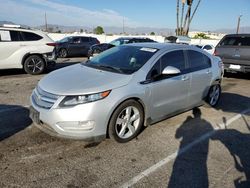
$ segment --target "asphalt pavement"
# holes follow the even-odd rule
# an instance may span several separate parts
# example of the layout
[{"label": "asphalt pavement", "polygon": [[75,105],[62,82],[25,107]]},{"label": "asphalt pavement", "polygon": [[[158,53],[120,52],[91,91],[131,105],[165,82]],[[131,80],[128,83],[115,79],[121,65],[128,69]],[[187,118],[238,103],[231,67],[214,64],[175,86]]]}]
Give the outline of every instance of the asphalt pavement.
[{"label": "asphalt pavement", "polygon": [[179,187],[250,187],[250,86],[249,75],[230,75],[224,78],[222,85],[223,92],[217,108],[211,108],[206,105],[179,115],[145,128],[136,139],[124,144],[117,143],[113,140],[109,139],[99,143],[89,143],[81,141],[55,138],[42,132],[34,126],[28,116],[29,96],[39,80],[49,72],[79,62],[73,59],[69,62],[62,61],[54,68],[42,75],[32,76],[25,74],[20,70],[0,71],[0,187],[66,187],[70,188],[83,187],[166,187],[174,188]]}]

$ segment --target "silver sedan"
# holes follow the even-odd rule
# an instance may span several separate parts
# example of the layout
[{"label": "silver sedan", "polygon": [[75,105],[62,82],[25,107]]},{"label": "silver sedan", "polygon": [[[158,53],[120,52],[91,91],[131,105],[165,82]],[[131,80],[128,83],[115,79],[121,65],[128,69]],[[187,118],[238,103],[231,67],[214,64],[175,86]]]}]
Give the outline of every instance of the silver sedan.
[{"label": "silver sedan", "polygon": [[106,51],[86,62],[61,69],[53,72],[44,77],[38,84],[31,96],[31,101],[30,116],[38,127],[49,134],[64,137],[88,140],[98,140],[106,138],[108,136],[119,142],[125,142],[129,141],[137,136],[141,130],[142,126],[146,126],[201,105],[205,101],[214,107],[218,102],[222,91],[220,85],[222,78],[222,63],[220,58],[213,56],[202,50],[188,45],[170,44],[148,43],[139,43],[116,47]]}]

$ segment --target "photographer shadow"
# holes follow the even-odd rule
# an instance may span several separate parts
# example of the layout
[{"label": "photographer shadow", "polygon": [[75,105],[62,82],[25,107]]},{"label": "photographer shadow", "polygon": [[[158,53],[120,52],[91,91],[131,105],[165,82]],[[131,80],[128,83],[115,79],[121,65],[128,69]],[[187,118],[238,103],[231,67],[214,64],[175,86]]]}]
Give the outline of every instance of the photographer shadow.
[{"label": "photographer shadow", "polygon": [[[235,169],[244,174],[245,174],[245,179],[243,176],[239,177],[234,180],[234,184],[236,188],[249,188],[250,186],[250,134],[246,133],[243,133],[235,129],[223,129],[225,130],[220,130],[216,131],[215,135],[210,138],[213,140],[217,140],[219,141],[227,148],[231,155],[234,161],[235,167]],[[250,132],[250,126],[246,120],[243,115],[243,118],[244,122]],[[227,124],[226,119],[224,116],[223,119],[224,124]]]},{"label": "photographer shadow", "polygon": [[211,124],[205,120],[201,118],[201,112],[199,108],[195,108],[193,111],[193,116],[188,116],[181,126],[177,129],[175,137],[178,139],[182,138],[181,142],[180,140],[179,152],[173,166],[172,172],[168,186],[170,188],[195,188],[193,187],[201,188],[199,187],[206,188],[209,184],[208,180],[207,163],[207,159],[209,148],[209,138],[203,139],[202,138],[202,142],[195,144],[195,147],[188,148],[188,151],[184,151],[187,145],[194,143],[197,139],[201,139],[201,137],[214,130]]}]

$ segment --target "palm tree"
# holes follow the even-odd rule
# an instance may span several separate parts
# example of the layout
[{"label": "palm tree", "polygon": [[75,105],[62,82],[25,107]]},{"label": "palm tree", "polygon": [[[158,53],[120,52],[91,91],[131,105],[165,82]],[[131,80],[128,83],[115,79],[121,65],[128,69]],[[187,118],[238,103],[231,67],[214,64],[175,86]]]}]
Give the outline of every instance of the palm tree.
[{"label": "palm tree", "polygon": [[[202,0],[198,0],[198,1],[193,12],[193,14],[191,10],[193,4],[193,0],[182,0],[182,8],[180,26],[179,23],[179,0],[177,0],[177,25],[176,34],[178,35],[180,35],[178,34],[187,36],[188,34],[190,25],[195,14],[196,13],[201,1]],[[184,22],[183,24],[183,20],[185,4],[187,4],[188,7],[186,13]]]}]

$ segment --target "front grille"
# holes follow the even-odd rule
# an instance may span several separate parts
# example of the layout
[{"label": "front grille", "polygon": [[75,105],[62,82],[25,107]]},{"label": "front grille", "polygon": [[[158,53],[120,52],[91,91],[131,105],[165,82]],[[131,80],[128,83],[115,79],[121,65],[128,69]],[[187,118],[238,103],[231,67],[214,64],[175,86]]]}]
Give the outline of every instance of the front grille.
[{"label": "front grille", "polygon": [[32,97],[33,102],[39,107],[47,109],[50,109],[52,107],[59,97],[58,95],[55,95],[47,92],[38,87],[37,86],[33,92]]}]

